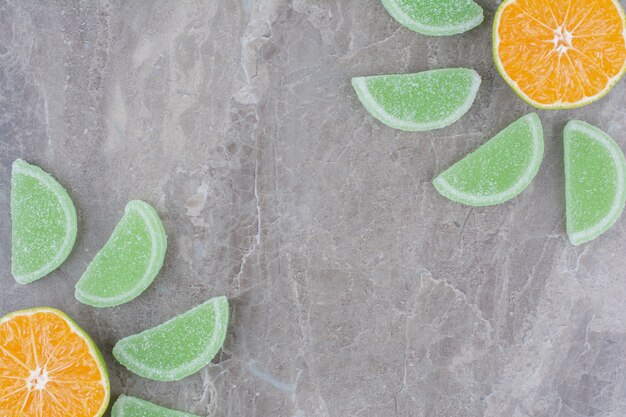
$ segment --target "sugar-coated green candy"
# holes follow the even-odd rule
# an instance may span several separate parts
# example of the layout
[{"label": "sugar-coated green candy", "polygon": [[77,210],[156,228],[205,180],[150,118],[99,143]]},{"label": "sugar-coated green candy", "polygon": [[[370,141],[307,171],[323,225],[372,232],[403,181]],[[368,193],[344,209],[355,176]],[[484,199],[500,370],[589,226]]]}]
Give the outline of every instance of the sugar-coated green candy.
[{"label": "sugar-coated green candy", "polygon": [[614,140],[604,132],[593,126],[581,121],[573,120],[568,123],[564,130],[564,144],[566,199],[566,215],[567,233],[572,244],[579,245],[596,238],[612,227],[622,214],[626,200],[625,178],[626,164],[623,152]]},{"label": "sugar-coated green candy", "polygon": [[114,404],[111,411],[111,417],[198,417],[197,415],[169,409],[141,399],[132,396],[120,395]]},{"label": "sugar-coated green candy", "polygon": [[162,381],[172,381],[179,380],[198,371],[209,363],[220,349],[225,339],[228,323],[228,301],[226,297],[222,296],[212,299],[162,324],[135,335],[129,336],[117,342],[113,350],[114,357],[122,364],[131,371],[146,378]]},{"label": "sugar-coated green candy", "polygon": [[544,151],[543,132],[541,122],[536,114],[531,113],[514,122],[490,140],[442,173],[433,181],[435,188],[444,196],[453,201],[472,206],[486,206],[499,204],[509,200],[520,194],[536,176],[542,160]]},{"label": "sugar-coated green candy", "polygon": [[72,201],[65,189],[51,176],[35,165],[31,165],[18,158],[12,165],[11,193],[12,241],[12,273],[16,281],[21,284],[26,284],[43,277],[60,266],[70,254],[77,236],[77,219],[76,210]]},{"label": "sugar-coated green candy", "polygon": [[383,123],[393,128],[408,131],[426,131],[445,127],[459,120],[469,109],[473,103],[480,85],[481,79],[477,72],[471,69],[458,68],[425,71],[413,74],[385,75],[352,78],[352,84],[358,97],[366,109],[376,118]]},{"label": "sugar-coated green candy", "polygon": [[152,283],[162,266],[167,244],[166,234],[156,211],[147,203],[140,201],[131,201],[126,206],[124,215],[115,228],[111,236],[107,242],[94,258],[76,285],[75,294],[76,298],[83,303],[96,307],[111,307],[125,303],[135,298],[140,294]]},{"label": "sugar-coated green candy", "polygon": [[389,13],[393,17],[402,25],[414,31],[425,35],[436,36],[444,36],[457,34],[465,32],[481,24],[483,20],[483,9],[475,2],[471,0],[382,0],[382,3]]}]

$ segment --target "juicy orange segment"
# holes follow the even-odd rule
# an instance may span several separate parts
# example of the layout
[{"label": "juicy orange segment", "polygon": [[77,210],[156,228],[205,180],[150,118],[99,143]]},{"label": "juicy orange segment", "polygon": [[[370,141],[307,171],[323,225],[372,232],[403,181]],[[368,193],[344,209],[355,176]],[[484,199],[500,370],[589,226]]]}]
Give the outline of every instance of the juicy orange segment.
[{"label": "juicy orange segment", "polygon": [[522,98],[535,107],[547,109],[570,108],[586,105],[604,96],[626,72],[626,22],[623,9],[617,0],[505,0],[498,10],[494,24],[494,59],[500,72],[507,82]]},{"label": "juicy orange segment", "polygon": [[109,386],[106,368],[96,347],[88,336],[68,317],[60,311],[48,308],[18,311],[0,319],[0,417],[94,417],[102,415],[106,409],[109,399]]}]

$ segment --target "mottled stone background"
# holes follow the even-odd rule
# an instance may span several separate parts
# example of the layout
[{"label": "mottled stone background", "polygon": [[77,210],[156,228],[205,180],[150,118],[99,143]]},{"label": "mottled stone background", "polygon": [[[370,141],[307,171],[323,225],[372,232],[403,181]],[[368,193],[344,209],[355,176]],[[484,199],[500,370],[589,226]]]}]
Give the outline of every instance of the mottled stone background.
[{"label": "mottled stone background", "polygon": [[[491,24],[498,1],[479,0],[486,12],[485,24],[462,36],[429,39],[400,27],[376,0],[214,0],[194,1],[0,0],[0,312],[47,304],[65,310],[94,336],[109,365],[113,396],[125,393],[198,414],[235,417],[375,417],[398,416],[441,417],[622,417],[626,415],[626,219],[593,243],[575,249],[565,236],[561,129],[569,119],[580,118],[604,129],[626,148],[626,82],[621,82],[607,98],[577,111],[539,112],[546,135],[546,157],[536,181],[516,200],[492,208],[469,208],[444,200],[431,185],[432,177],[530,109],[505,85],[493,66],[490,51]],[[10,274],[10,164],[18,156],[44,167],[67,187],[79,211],[80,232],[68,262],[48,277],[25,287],[16,284]],[[381,125],[363,110],[350,86],[351,76],[410,72],[450,66],[472,66],[484,77],[473,109],[454,126],[430,133],[403,133]],[[232,319],[224,349],[212,365],[178,383],[159,383],[136,377],[114,361],[110,351],[117,339],[161,322],[210,297],[224,293],[230,298]],[[130,199],[152,202],[162,217],[170,239],[166,263],[155,283],[136,300],[116,308],[96,310],[74,300],[73,286],[97,250],[103,245]]]}]

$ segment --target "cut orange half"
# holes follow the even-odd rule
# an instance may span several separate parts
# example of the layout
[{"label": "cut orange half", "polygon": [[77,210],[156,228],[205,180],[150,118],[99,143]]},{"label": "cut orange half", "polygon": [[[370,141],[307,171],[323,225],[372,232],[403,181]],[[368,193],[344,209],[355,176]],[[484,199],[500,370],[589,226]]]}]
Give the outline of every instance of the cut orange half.
[{"label": "cut orange half", "polygon": [[14,312],[0,319],[0,417],[95,417],[103,415],[108,405],[110,394],[107,370],[99,351],[91,339],[76,323],[63,313],[51,308],[44,307]]},{"label": "cut orange half", "polygon": [[496,13],[493,32],[493,49],[496,66],[507,83],[526,101],[533,106],[542,109],[559,109],[580,107],[599,99],[609,92],[626,71],[626,23],[624,11],[617,0],[505,0]]}]

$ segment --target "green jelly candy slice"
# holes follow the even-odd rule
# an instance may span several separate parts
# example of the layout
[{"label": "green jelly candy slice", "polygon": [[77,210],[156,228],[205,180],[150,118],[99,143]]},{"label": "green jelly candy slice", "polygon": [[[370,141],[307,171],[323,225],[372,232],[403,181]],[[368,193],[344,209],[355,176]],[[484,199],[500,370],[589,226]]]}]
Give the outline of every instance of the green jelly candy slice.
[{"label": "green jelly candy slice", "polygon": [[18,159],[12,165],[11,193],[12,241],[12,273],[16,281],[21,284],[26,284],[43,277],[60,266],[69,255],[74,245],[77,234],[77,217],[76,210],[67,192],[52,176],[35,166]]},{"label": "green jelly candy slice", "polygon": [[113,354],[118,361],[131,371],[145,378],[162,381],[174,381],[179,380],[198,371],[209,363],[220,349],[225,339],[228,322],[228,302],[226,297],[222,296],[212,299],[162,324],[135,335],[129,336],[117,342],[113,350]]},{"label": "green jelly candy slice", "polygon": [[195,415],[162,407],[155,404],[132,396],[120,395],[111,410],[111,417],[199,417]]},{"label": "green jelly candy slice", "polygon": [[625,180],[626,165],[623,153],[614,140],[602,131],[582,121],[572,120],[566,126],[564,132],[564,142],[567,233],[572,244],[577,245],[587,242],[601,235],[614,225],[623,211],[626,199]]},{"label": "green jelly candy slice", "polygon": [[392,17],[405,27],[421,34],[433,36],[443,36],[459,34],[467,31],[481,24],[483,20],[483,10],[478,4],[471,0],[382,0],[382,3]]},{"label": "green jelly candy slice", "polygon": [[141,201],[131,201],[126,206],[124,215],[114,230],[111,236],[103,248],[99,251],[82,276],[76,286],[75,295],[80,302],[96,307],[111,307],[125,303],[135,298],[140,294],[152,283],[162,266],[167,244],[167,237],[157,213],[149,204]]},{"label": "green jelly candy slice", "polygon": [[473,103],[480,85],[481,79],[477,72],[471,69],[459,68],[426,71],[414,74],[392,75],[386,75],[352,78],[352,84],[358,97],[366,109],[376,118],[383,123],[393,128],[408,131],[426,131],[445,127],[459,120],[469,109]]},{"label": "green jelly candy slice", "polygon": [[542,126],[537,114],[531,113],[517,120],[469,155],[436,177],[433,183],[438,192],[450,200],[460,203],[473,206],[487,206],[499,204],[509,200],[520,194],[531,182],[538,172],[543,156],[544,147]]}]

